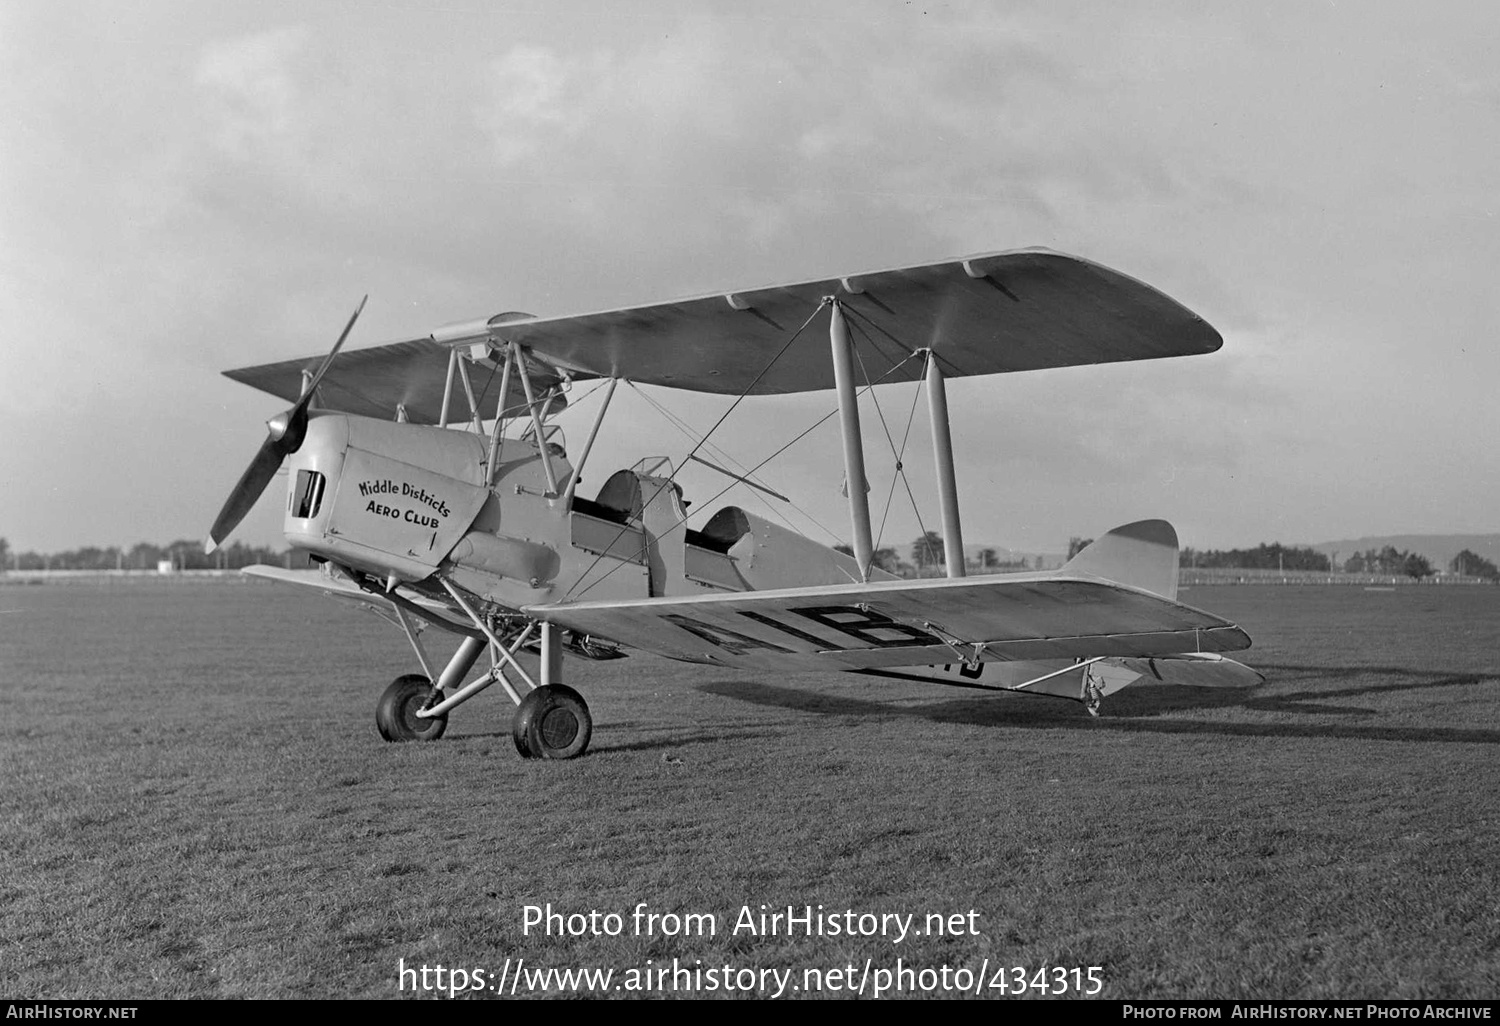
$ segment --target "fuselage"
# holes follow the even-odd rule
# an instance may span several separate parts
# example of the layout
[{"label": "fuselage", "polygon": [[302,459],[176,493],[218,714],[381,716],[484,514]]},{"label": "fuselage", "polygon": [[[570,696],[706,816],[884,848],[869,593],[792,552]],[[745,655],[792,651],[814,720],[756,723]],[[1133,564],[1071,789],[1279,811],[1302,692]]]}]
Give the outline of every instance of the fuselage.
[{"label": "fuselage", "polygon": [[685,595],[850,582],[858,577],[851,558],[732,506],[719,510],[701,532],[686,529],[686,512],[679,487],[647,461],[609,476],[593,500],[559,494],[575,472],[556,436],[539,446],[534,437],[500,440],[491,466],[489,441],[475,433],[333,413],[314,415],[300,449],[288,460],[289,481],[284,533],[290,545],[359,573],[420,588],[439,574],[483,601],[512,609],[585,596],[593,600]]}]

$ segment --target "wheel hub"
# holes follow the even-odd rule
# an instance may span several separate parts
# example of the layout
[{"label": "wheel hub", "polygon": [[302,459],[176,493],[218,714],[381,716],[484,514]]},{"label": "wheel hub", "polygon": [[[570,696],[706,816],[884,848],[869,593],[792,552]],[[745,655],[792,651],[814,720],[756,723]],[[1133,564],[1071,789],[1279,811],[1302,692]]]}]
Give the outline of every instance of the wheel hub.
[{"label": "wheel hub", "polygon": [[572,744],[578,733],[579,727],[578,720],[571,710],[559,708],[549,711],[542,720],[541,731],[549,747],[558,748],[565,748]]}]

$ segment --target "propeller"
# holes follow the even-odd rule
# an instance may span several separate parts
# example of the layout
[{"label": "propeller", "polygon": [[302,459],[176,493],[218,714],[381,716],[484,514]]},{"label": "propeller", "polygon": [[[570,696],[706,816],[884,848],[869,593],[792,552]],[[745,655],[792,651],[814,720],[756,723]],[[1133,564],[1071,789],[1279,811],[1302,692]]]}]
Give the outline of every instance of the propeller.
[{"label": "propeller", "polygon": [[304,388],[297,402],[290,409],[267,421],[268,436],[230,493],[216,519],[205,542],[205,553],[212,553],[238,525],[253,507],[279,468],[284,458],[298,451],[305,437],[311,401],[316,389],[357,321],[368,298],[367,294],[356,308],[332,349]]}]

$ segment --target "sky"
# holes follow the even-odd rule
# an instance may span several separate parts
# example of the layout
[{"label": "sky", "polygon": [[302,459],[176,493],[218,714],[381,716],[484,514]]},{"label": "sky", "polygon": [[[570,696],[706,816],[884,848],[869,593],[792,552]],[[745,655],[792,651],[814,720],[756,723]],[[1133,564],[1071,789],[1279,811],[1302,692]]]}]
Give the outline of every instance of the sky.
[{"label": "sky", "polygon": [[[1500,69],[1500,10],[1487,3],[809,3],[202,3],[9,1],[0,11],[0,536],[21,552],[201,538],[284,402],[224,379],[221,370],[326,351],[362,294],[371,297],[349,347],[423,335],[440,325],[510,310],[559,315],[1039,245],[1090,258],[1148,282],[1202,315],[1225,339],[1213,356],[954,380],[948,394],[966,541],[1049,553],[1133,519],[1163,516],[1196,548],[1322,541],[1383,533],[1500,532],[1500,288]],[[901,446],[914,386],[879,387],[863,411],[878,544],[902,547],[939,521],[923,405],[902,458],[918,511],[899,484],[887,509],[895,459],[879,418]],[[681,458],[692,446],[650,403],[705,431],[730,401],[667,389],[621,390],[591,462],[593,481],[648,454]],[[833,421],[757,474],[797,505],[769,504],[820,542],[848,539],[837,431]],[[833,393],[746,400],[712,438],[732,460],[752,466],[833,407]],[[731,501],[770,516],[750,493],[695,465],[680,479],[700,515]],[[281,548],[279,478],[234,538]],[[581,441],[596,400],[583,400],[561,422]]]}]

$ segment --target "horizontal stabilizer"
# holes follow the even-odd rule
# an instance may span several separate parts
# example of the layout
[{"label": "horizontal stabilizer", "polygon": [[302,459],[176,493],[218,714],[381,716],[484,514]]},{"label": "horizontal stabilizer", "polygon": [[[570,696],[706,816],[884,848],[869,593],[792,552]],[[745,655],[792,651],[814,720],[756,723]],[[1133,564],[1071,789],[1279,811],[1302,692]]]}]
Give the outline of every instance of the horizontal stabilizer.
[{"label": "horizontal stabilizer", "polygon": [[1155,519],[1139,521],[1115,528],[1083,549],[1061,569],[1064,574],[1086,574],[1147,591],[1171,600],[1176,600],[1178,584],[1178,540],[1174,527],[1164,520]]},{"label": "horizontal stabilizer", "polygon": [[1265,676],[1251,667],[1214,653],[1182,653],[1177,655],[1145,658],[1112,658],[1103,660],[1109,664],[1137,672],[1145,682],[1155,681],[1167,684],[1220,688],[1252,687],[1264,682]]}]

